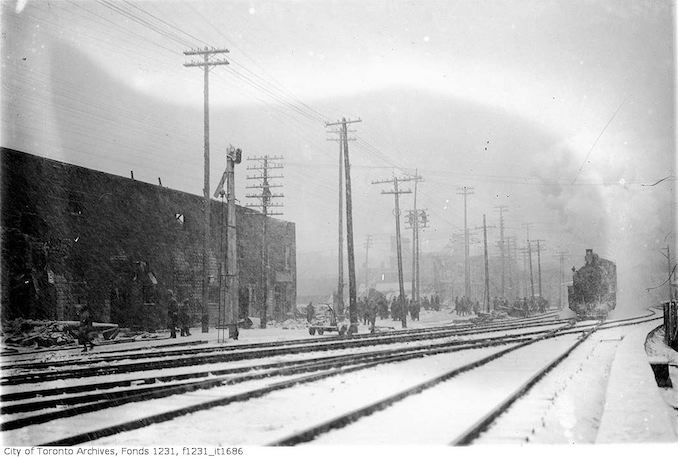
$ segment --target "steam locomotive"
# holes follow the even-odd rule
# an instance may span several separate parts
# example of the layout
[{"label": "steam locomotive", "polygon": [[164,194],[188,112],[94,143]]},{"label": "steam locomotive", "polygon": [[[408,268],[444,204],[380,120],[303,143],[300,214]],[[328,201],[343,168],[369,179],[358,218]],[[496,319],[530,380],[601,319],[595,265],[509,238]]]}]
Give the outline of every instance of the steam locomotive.
[{"label": "steam locomotive", "polygon": [[617,286],[616,263],[602,258],[595,254],[592,249],[586,249],[585,265],[577,270],[573,267],[573,284],[568,287],[568,296],[569,308],[575,312],[579,318],[605,318],[610,311],[616,307],[616,292]]}]

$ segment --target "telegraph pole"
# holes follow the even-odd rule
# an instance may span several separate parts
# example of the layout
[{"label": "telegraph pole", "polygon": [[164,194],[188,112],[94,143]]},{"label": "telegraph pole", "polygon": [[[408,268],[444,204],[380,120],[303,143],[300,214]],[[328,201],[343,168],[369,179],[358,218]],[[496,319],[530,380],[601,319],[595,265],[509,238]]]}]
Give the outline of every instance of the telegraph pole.
[{"label": "telegraph pole", "polygon": [[340,126],[343,139],[343,150],[345,181],[346,199],[346,210],[347,216],[346,220],[347,228],[347,242],[349,277],[349,313],[350,325],[349,334],[357,333],[358,318],[357,314],[356,291],[355,264],[353,230],[352,207],[350,163],[348,144],[348,133],[347,124],[362,122],[360,119],[354,120],[348,120],[342,117],[342,120],[334,123],[326,123],[326,127],[333,126]]},{"label": "telegraph pole", "polygon": [[529,227],[533,224],[529,223],[521,224],[526,227],[527,245],[529,264],[530,282],[531,298],[534,299],[535,294],[534,289],[533,268],[532,268],[531,245],[529,234]]},{"label": "telegraph pole", "polygon": [[537,243],[537,247],[538,267],[538,286],[539,294],[540,298],[543,298],[542,291],[541,267],[540,254],[540,242],[544,242],[546,240],[532,240],[532,241]]},{"label": "telegraph pole", "polygon": [[406,227],[413,230],[413,241],[412,284],[412,297],[415,302],[419,303],[420,297],[420,267],[419,263],[420,255],[419,230],[428,227],[428,215],[426,210],[408,210],[406,218],[406,222],[410,225]]},{"label": "telegraph pole", "polygon": [[418,261],[419,241],[419,223],[420,213],[417,209],[417,192],[418,182],[424,179],[418,175],[418,171],[415,169],[415,175],[411,178],[414,183],[414,189],[413,210],[408,211],[408,221],[410,222],[412,231],[412,285],[411,292],[412,298],[415,302],[419,303],[418,276],[418,271],[419,265]]},{"label": "telegraph pole", "polygon": [[416,301],[419,306],[420,302],[420,286],[421,288],[420,279],[420,254],[419,229],[423,229],[428,227],[429,217],[426,209],[419,211],[417,221],[418,226],[417,231],[416,269]]},{"label": "telegraph pole", "polygon": [[506,268],[505,255],[505,250],[504,223],[504,213],[507,209],[507,206],[500,205],[494,207],[499,210],[500,237],[499,244],[501,256],[501,269],[502,273],[501,280],[501,296],[505,298],[505,272]]},{"label": "telegraph pole", "polygon": [[485,289],[484,300],[485,308],[488,313],[490,312],[490,299],[489,276],[488,254],[487,241],[487,234],[486,217],[483,213],[483,227],[484,249],[484,258],[485,280]]},{"label": "telegraph pole", "polygon": [[511,241],[516,239],[513,237],[506,237],[507,258],[508,264],[508,278],[509,288],[513,294],[514,290],[514,287],[512,267],[512,262],[511,251],[512,243],[515,250],[515,241]]},{"label": "telegraph pole", "polygon": [[366,293],[366,297],[370,296],[369,295],[369,249],[372,244],[372,235],[368,234],[366,237],[365,246],[366,251],[365,252],[365,279]]},{"label": "telegraph pole", "polygon": [[473,194],[473,187],[462,186],[456,194],[463,195],[464,203],[464,229],[465,245],[464,249],[465,263],[465,272],[464,276],[465,284],[465,296],[470,299],[470,270],[469,247],[469,234],[467,222],[467,196]]},{"label": "telegraph pole", "polygon": [[393,183],[393,190],[389,191],[381,191],[382,194],[394,194],[394,212],[396,228],[397,254],[399,287],[399,302],[400,306],[402,327],[407,328],[406,312],[404,305],[405,296],[403,275],[401,237],[400,230],[400,217],[399,196],[400,194],[411,193],[411,189],[403,190],[399,190],[398,183],[402,181],[410,181],[415,179],[411,177],[399,178],[394,176],[392,179],[388,180],[373,181],[372,184],[376,184]]},{"label": "telegraph pole", "polygon": [[203,257],[202,267],[203,271],[202,290],[202,332],[206,334],[209,330],[208,306],[209,292],[209,259],[208,255],[210,232],[210,189],[209,180],[210,164],[209,141],[209,72],[210,68],[218,65],[228,65],[227,59],[211,60],[210,57],[221,54],[229,53],[229,49],[218,49],[205,47],[203,50],[196,49],[182,52],[187,56],[202,56],[204,61],[193,61],[182,64],[186,67],[199,67],[203,68],[204,74],[204,187],[203,191],[204,199],[204,224]]},{"label": "telegraph pole", "polygon": [[330,141],[338,141],[339,147],[338,188],[338,267],[337,290],[336,301],[335,305],[339,314],[343,314],[344,304],[343,294],[344,284],[344,275],[343,244],[343,213],[344,209],[343,200],[343,141],[344,143],[343,128],[332,132],[339,134],[339,138],[327,139]]},{"label": "telegraph pole", "polygon": [[283,194],[275,194],[271,192],[270,188],[282,187],[282,184],[271,184],[269,180],[282,178],[282,175],[272,175],[268,172],[273,169],[280,169],[284,166],[278,162],[284,158],[281,156],[265,156],[247,158],[247,160],[258,162],[257,165],[247,167],[247,170],[255,170],[261,174],[248,176],[247,179],[251,179],[259,181],[257,185],[247,186],[250,189],[261,189],[261,194],[247,194],[245,197],[255,199],[256,203],[251,204],[247,204],[248,207],[260,209],[263,217],[262,228],[261,278],[261,317],[260,328],[266,328],[267,322],[268,294],[269,271],[268,248],[268,216],[278,215],[282,215],[282,212],[270,212],[268,208],[277,207],[282,207],[282,203],[272,203],[272,199],[285,197]]},{"label": "telegraph pole", "polygon": [[[238,339],[238,331],[237,324],[239,316],[239,293],[237,243],[235,199],[235,176],[234,172],[235,164],[241,163],[242,151],[229,145],[226,156],[227,166],[213,197],[221,196],[223,209],[223,195],[227,196],[226,230],[227,246],[225,255],[222,259],[220,271],[220,290],[219,323],[226,326],[229,330],[229,338]],[[223,190],[226,182],[227,190]]]}]

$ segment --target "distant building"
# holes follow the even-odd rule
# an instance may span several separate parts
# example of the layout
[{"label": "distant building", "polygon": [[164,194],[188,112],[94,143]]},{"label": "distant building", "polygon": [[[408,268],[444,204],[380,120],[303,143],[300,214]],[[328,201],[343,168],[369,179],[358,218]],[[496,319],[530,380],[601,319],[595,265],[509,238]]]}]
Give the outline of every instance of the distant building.
[{"label": "distant building", "polygon": [[[171,288],[179,300],[188,299],[198,314],[202,295],[203,200],[200,196],[2,148],[1,205],[2,244],[1,293],[3,319],[24,318],[74,319],[79,304],[89,303],[97,320],[144,328],[164,327],[166,316],[166,291]],[[269,284],[268,311],[269,319],[279,319],[292,310],[296,300],[296,251],[294,223],[268,218],[269,254]],[[237,223],[240,309],[242,315],[259,316],[261,311],[262,269],[262,214],[239,206],[236,210]],[[225,253],[225,203],[212,199],[209,251],[209,310],[211,326],[217,322],[219,294],[219,260]]]}]

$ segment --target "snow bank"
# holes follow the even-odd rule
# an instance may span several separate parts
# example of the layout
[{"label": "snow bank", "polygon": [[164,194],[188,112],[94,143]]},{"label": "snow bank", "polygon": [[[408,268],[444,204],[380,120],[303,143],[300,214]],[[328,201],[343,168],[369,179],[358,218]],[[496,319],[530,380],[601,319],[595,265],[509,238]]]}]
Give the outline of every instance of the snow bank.
[{"label": "snow bank", "polygon": [[656,321],[630,327],[619,347],[611,368],[606,400],[596,443],[649,442],[665,442],[678,440],[673,430],[669,407],[661,397],[645,352],[645,341],[648,333],[657,326]]}]

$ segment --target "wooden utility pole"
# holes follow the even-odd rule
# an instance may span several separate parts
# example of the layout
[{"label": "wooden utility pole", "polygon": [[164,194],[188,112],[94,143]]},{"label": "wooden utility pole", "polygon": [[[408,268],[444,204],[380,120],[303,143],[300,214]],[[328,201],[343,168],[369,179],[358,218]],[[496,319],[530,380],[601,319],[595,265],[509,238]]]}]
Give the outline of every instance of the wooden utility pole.
[{"label": "wooden utility pole", "polygon": [[533,224],[529,223],[521,224],[526,227],[527,247],[528,257],[529,263],[530,283],[531,297],[533,300],[535,295],[534,288],[534,283],[532,263],[531,250],[531,244],[529,236],[529,227]]},{"label": "wooden utility pole", "polygon": [[420,213],[417,209],[417,192],[418,182],[424,179],[418,175],[418,171],[415,169],[415,175],[411,178],[414,183],[414,189],[413,210],[408,211],[407,220],[410,224],[410,228],[412,229],[412,276],[411,297],[414,302],[419,303],[418,274],[419,262],[418,262]]},{"label": "wooden utility pole", "polygon": [[282,203],[272,203],[272,199],[285,197],[283,194],[275,194],[271,192],[270,188],[282,187],[282,184],[271,184],[268,180],[282,178],[282,175],[272,175],[268,173],[272,169],[280,169],[284,166],[277,162],[284,158],[281,156],[271,156],[266,155],[258,157],[251,157],[246,160],[259,162],[258,165],[247,167],[247,170],[255,170],[261,173],[260,175],[251,175],[246,178],[249,179],[259,180],[258,184],[246,187],[253,189],[261,189],[261,194],[247,194],[245,197],[255,199],[256,203],[247,205],[248,207],[260,209],[263,217],[262,228],[261,276],[261,292],[260,296],[261,310],[260,328],[266,328],[268,307],[269,284],[268,233],[268,216],[278,215],[282,215],[282,212],[270,212],[268,208],[277,207],[282,207]]},{"label": "wooden utility pole", "polygon": [[[338,255],[337,259],[338,269],[336,303],[334,303],[337,313],[344,314],[344,289],[345,285],[344,274],[344,269],[343,242],[344,238],[343,233],[344,193],[343,179],[344,157],[344,142],[355,140],[344,136],[344,131],[342,127],[337,130],[333,130],[328,132],[338,134],[340,138],[328,138],[328,141],[337,141],[339,145],[338,187]],[[327,125],[338,125],[336,123]]]},{"label": "wooden utility pole", "polygon": [[361,122],[361,119],[353,120],[348,120],[342,117],[342,120],[334,123],[326,123],[326,127],[333,126],[340,126],[343,143],[343,150],[345,181],[346,199],[347,250],[348,257],[349,279],[349,313],[350,325],[349,334],[357,333],[358,327],[355,267],[354,245],[353,232],[352,205],[350,163],[348,144],[348,124]]},{"label": "wooden utility pole", "polygon": [[397,255],[399,287],[399,302],[401,314],[401,321],[403,329],[407,327],[407,319],[405,305],[405,296],[403,275],[401,237],[400,228],[400,215],[399,196],[400,194],[411,193],[411,189],[403,190],[399,189],[398,183],[404,181],[411,181],[415,179],[411,177],[405,177],[399,178],[394,176],[392,179],[387,180],[373,181],[372,184],[376,184],[393,183],[393,190],[389,191],[381,191],[382,194],[394,194],[394,212],[396,228]]},{"label": "wooden utility pole", "polygon": [[369,249],[372,244],[372,235],[368,234],[366,237],[365,246],[365,279],[366,297],[369,297]]},{"label": "wooden utility pole", "polygon": [[343,296],[344,282],[344,269],[343,246],[343,214],[344,210],[343,199],[343,194],[344,190],[343,185],[343,129],[340,130],[339,151],[338,184],[338,269],[337,292],[335,307],[336,305],[338,307],[337,311],[342,315],[344,311],[344,300]]},{"label": "wooden utility pole", "polygon": [[408,210],[407,217],[406,215],[407,228],[413,230],[412,271],[412,298],[416,303],[420,303],[420,252],[419,233],[420,229],[427,228],[428,220],[428,215],[426,210]]},{"label": "wooden utility pole", "polygon": [[465,244],[464,248],[465,268],[464,272],[465,292],[465,297],[470,298],[471,291],[470,280],[470,269],[469,246],[469,234],[467,222],[467,196],[473,194],[473,187],[464,186],[459,189],[458,194],[463,196],[464,204],[464,234]]},{"label": "wooden utility pole", "polygon": [[184,63],[184,67],[199,67],[203,68],[204,74],[204,187],[203,191],[204,199],[204,223],[203,258],[202,267],[203,271],[202,290],[202,332],[206,334],[209,330],[208,306],[209,292],[209,257],[210,219],[210,187],[209,183],[210,165],[209,140],[209,71],[211,67],[219,65],[228,65],[227,59],[211,60],[211,56],[228,53],[229,49],[218,49],[205,47],[203,50],[196,49],[182,52],[187,56],[202,56],[204,61],[193,61],[189,63]]},{"label": "wooden utility pole", "polygon": [[[235,164],[241,163],[242,151],[229,145],[226,156],[227,166],[220,182],[214,194],[214,198],[221,196],[223,204],[223,195],[227,196],[226,227],[227,246],[225,255],[222,248],[222,261],[220,267],[220,291],[219,314],[219,327],[229,328],[229,338],[238,339],[239,332],[237,325],[239,317],[239,292],[237,242],[235,199],[235,178],[234,170]],[[219,341],[224,342],[221,336]],[[223,189],[226,182],[226,190]]]},{"label": "wooden utility pole", "polygon": [[494,207],[499,210],[499,217],[500,237],[499,244],[501,256],[501,270],[502,274],[501,279],[501,296],[505,297],[505,275],[506,268],[505,253],[506,249],[504,233],[504,213],[507,209],[507,206],[501,205]]},{"label": "wooden utility pole", "polygon": [[512,299],[515,293],[514,287],[512,265],[512,256],[511,252],[512,244],[515,250],[515,237],[506,237],[506,248],[508,268],[508,287],[511,292],[511,297]]},{"label": "wooden utility pole", "polygon": [[487,242],[487,234],[486,217],[483,213],[483,228],[484,250],[484,258],[485,280],[485,286],[484,301],[486,311],[490,313],[490,298],[489,275],[488,253]]},{"label": "wooden utility pole", "polygon": [[538,267],[538,285],[539,297],[543,299],[541,268],[540,253],[540,249],[541,247],[540,242],[544,242],[546,240],[532,240],[532,241],[537,243],[537,247]]}]

